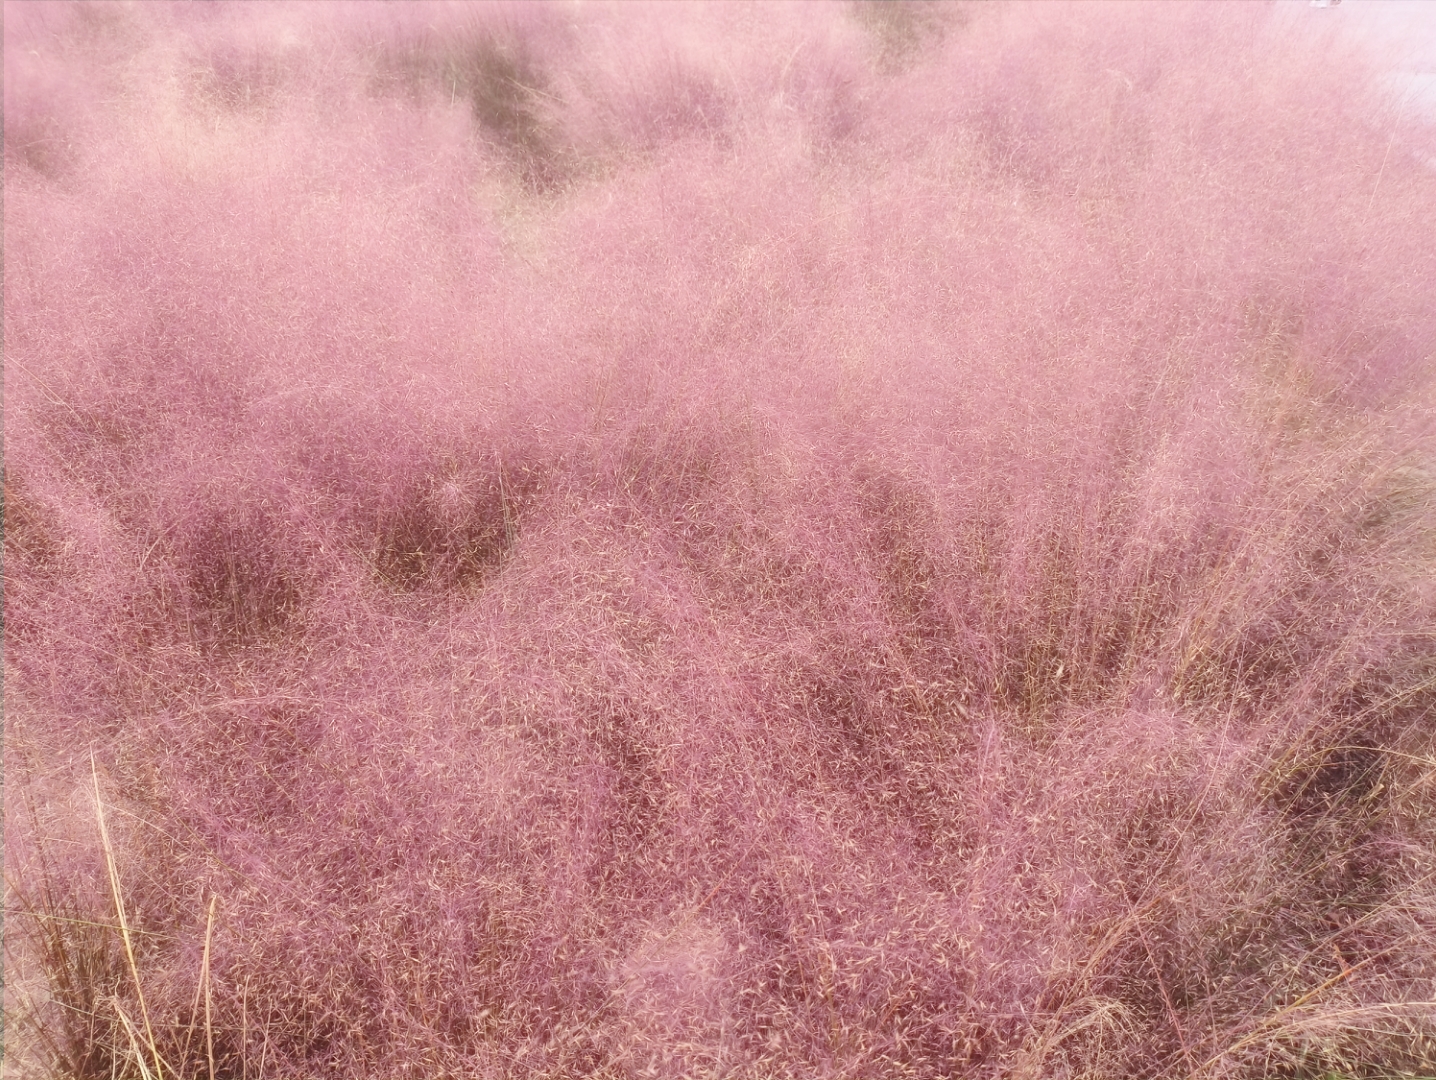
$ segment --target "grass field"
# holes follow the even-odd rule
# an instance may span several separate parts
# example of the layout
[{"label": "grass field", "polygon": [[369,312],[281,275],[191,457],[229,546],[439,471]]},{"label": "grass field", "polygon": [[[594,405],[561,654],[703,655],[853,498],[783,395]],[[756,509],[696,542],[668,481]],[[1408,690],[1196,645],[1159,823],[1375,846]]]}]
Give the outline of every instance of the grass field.
[{"label": "grass field", "polygon": [[628,1077],[1309,1080],[1436,1076],[1436,175],[1430,123],[1395,97],[1381,58],[1305,4],[6,3],[4,27],[5,1077],[87,1080]]}]

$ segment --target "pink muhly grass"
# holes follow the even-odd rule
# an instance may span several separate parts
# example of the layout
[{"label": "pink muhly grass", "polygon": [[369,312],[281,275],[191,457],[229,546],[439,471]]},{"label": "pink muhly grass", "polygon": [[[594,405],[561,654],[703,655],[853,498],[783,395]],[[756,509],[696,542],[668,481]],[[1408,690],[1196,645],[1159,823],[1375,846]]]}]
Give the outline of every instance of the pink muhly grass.
[{"label": "pink muhly grass", "polygon": [[1432,371],[1435,193],[1418,122],[1383,99],[1375,64],[1293,8],[1069,5],[273,5],[255,6],[7,5],[5,184],[6,1049],[17,1069],[58,1076],[1386,1076],[1436,1069],[1436,959]]}]

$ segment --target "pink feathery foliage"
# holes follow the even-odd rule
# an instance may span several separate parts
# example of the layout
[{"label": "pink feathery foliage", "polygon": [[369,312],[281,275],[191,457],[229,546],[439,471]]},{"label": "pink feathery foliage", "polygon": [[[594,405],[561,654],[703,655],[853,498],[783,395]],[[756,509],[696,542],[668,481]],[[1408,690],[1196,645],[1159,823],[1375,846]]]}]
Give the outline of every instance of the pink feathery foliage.
[{"label": "pink feathery foliage", "polygon": [[1436,495],[1432,432],[1436,187],[1417,124],[1384,96],[1380,65],[1303,6],[894,3],[877,4],[24,4],[5,6],[6,1049],[21,1068],[52,1076],[724,1076],[1219,1077],[1424,1075],[1436,1067],[1436,831],[1432,831]]}]

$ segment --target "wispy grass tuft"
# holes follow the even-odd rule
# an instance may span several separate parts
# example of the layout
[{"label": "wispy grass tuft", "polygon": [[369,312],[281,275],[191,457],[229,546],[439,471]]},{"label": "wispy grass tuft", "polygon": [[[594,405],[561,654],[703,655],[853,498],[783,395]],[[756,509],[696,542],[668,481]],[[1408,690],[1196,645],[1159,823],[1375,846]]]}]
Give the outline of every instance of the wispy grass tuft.
[{"label": "wispy grass tuft", "polygon": [[1436,1072],[1436,663],[1436,459],[1432,439],[1436,181],[1417,151],[1431,135],[1383,89],[1382,67],[1302,5],[70,5],[16,3],[5,10],[6,1061],[17,1077],[191,1077],[1418,1077]]}]

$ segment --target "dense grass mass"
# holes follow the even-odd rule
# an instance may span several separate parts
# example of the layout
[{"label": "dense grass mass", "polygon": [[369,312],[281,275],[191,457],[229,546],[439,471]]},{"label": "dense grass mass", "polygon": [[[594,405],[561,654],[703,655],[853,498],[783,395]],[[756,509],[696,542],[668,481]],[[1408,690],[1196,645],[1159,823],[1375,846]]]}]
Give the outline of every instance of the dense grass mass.
[{"label": "dense grass mass", "polygon": [[1383,90],[1382,69],[1303,5],[7,4],[4,12],[6,1076],[75,1078],[1000,1077],[1352,1078],[1436,1075],[1436,174],[1422,162],[1432,134]]}]

